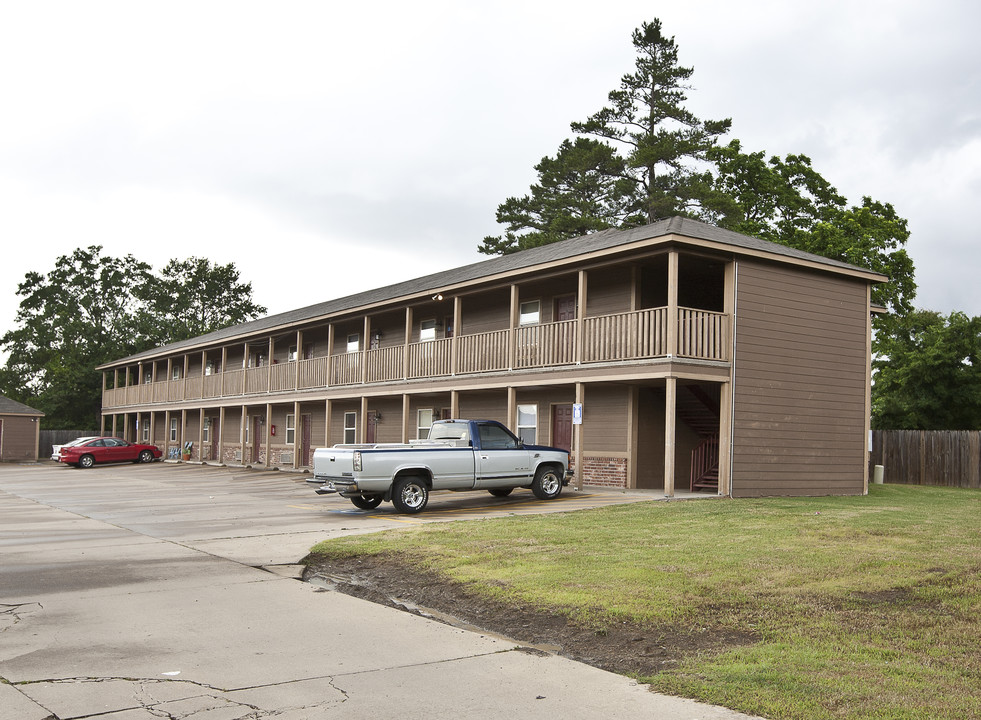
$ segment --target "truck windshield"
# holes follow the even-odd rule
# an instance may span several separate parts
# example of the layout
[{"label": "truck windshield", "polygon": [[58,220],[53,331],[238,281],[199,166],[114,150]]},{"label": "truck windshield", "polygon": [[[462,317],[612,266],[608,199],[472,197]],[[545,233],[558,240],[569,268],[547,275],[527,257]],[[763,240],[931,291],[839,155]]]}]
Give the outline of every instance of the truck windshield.
[{"label": "truck windshield", "polygon": [[469,436],[468,425],[463,423],[443,423],[437,422],[432,425],[429,436],[429,440],[453,440],[457,446],[467,446],[470,440]]}]

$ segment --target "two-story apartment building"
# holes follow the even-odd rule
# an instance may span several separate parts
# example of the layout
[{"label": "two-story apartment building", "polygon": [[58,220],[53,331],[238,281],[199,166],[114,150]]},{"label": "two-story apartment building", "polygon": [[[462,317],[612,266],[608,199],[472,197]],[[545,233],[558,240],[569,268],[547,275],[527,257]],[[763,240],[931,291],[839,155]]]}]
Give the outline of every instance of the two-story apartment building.
[{"label": "two-story apartment building", "polygon": [[870,390],[870,288],[888,278],[873,272],[683,218],[674,218],[631,230],[606,231],[490,260],[253,321],[102,365],[104,431],[159,445],[170,458],[190,442],[194,461],[295,469],[310,468],[315,447],[345,442],[402,442],[425,437],[432,420],[446,416],[500,420],[526,441],[570,449],[579,484],[632,488],[693,489],[733,496],[854,494],[866,491]]}]

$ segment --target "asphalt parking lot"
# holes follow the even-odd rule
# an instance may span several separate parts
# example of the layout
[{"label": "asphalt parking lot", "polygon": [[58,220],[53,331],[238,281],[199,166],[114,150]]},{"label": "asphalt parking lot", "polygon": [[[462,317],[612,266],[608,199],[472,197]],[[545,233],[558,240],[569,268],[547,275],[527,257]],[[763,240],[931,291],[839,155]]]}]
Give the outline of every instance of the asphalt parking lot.
[{"label": "asphalt parking lot", "polygon": [[586,717],[736,718],[730,711],[652,694],[632,681],[552,655],[529,652],[508,640],[470,632],[299,582],[297,563],[313,544],[331,536],[375,531],[414,524],[566,510],[653,499],[652,494],[566,490],[557,500],[543,503],[524,490],[502,499],[483,493],[433,493],[426,513],[409,517],[396,514],[390,504],[365,512],[338,497],[315,495],[302,474],[170,463],[104,466],[81,470],[45,462],[34,465],[0,465],[0,720],[192,718],[196,720],[394,717]]}]

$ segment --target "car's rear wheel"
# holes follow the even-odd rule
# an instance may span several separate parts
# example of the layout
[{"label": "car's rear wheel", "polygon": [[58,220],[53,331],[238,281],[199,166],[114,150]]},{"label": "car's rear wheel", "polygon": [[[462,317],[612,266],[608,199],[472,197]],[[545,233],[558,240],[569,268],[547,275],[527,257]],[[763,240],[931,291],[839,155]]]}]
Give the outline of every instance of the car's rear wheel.
[{"label": "car's rear wheel", "polygon": [[427,486],[422,478],[414,476],[404,476],[397,479],[394,485],[392,495],[392,502],[398,512],[408,514],[415,514],[421,512],[428,504],[429,491]]},{"label": "car's rear wheel", "polygon": [[153,461],[153,454],[150,450],[145,450],[140,452],[139,457],[139,462],[144,463],[148,463]]},{"label": "car's rear wheel", "polygon": [[78,461],[78,467],[83,468],[91,468],[95,464],[95,460],[93,456],[88,454],[81,456]]},{"label": "car's rear wheel", "polygon": [[505,497],[511,494],[514,488],[494,488],[487,490],[491,495],[495,497]]},{"label": "car's rear wheel", "polygon": [[373,496],[354,496],[350,498],[351,502],[357,507],[364,510],[371,510],[377,508],[383,500],[383,495],[375,495]]},{"label": "car's rear wheel", "polygon": [[536,473],[535,478],[532,484],[532,490],[537,498],[545,500],[556,498],[561,493],[562,485],[562,479],[558,471],[552,466],[545,467],[540,467]]}]

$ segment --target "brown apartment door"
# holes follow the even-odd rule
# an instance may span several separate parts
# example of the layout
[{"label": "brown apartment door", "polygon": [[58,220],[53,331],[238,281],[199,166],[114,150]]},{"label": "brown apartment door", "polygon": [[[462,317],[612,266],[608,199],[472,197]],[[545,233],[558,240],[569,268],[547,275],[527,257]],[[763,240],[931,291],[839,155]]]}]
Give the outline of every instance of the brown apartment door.
[{"label": "brown apartment door", "polygon": [[218,461],[219,434],[221,430],[219,423],[219,417],[211,417],[209,421],[210,445],[210,459],[213,461]]},{"label": "brown apartment door", "polygon": [[554,405],[552,409],[552,438],[551,442],[552,446],[571,452],[572,451],[573,419],[573,408],[572,404],[562,404],[560,405]]},{"label": "brown apartment door", "polygon": [[300,434],[301,440],[301,461],[303,466],[308,467],[312,467],[312,449],[311,445],[312,427],[312,415],[306,414],[301,416],[301,430]]},{"label": "brown apartment door", "polygon": [[376,430],[378,413],[375,411],[368,411],[367,419],[366,436],[365,443],[372,444],[376,443]]},{"label": "brown apartment door", "polygon": [[259,461],[260,447],[264,439],[262,432],[262,419],[258,416],[253,417],[252,432],[251,462],[256,463]]},{"label": "brown apartment door", "polygon": [[560,322],[572,320],[576,320],[576,297],[572,295],[556,298],[556,304],[555,321]]}]

